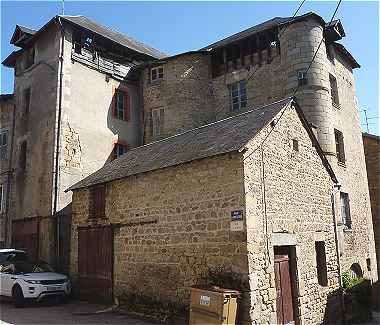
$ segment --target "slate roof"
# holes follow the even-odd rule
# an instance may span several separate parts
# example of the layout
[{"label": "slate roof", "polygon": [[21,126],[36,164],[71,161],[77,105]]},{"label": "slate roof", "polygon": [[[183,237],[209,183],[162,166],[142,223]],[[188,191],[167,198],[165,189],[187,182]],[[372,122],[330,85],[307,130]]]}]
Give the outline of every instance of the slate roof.
[{"label": "slate roof", "polygon": [[91,20],[84,16],[62,16],[58,16],[63,20],[86,29],[131,49],[137,52],[145,54],[158,59],[168,56],[164,53],[132,38],[126,35],[111,29]]},{"label": "slate roof", "polygon": [[245,112],[233,117],[222,120],[158,141],[132,149],[119,158],[107,164],[97,171],[69,188],[68,191],[104,183],[138,174],[184,163],[199,159],[210,157],[230,152],[238,151],[277,115],[281,110],[289,105],[293,102],[293,98],[287,98],[280,101],[255,109]]}]

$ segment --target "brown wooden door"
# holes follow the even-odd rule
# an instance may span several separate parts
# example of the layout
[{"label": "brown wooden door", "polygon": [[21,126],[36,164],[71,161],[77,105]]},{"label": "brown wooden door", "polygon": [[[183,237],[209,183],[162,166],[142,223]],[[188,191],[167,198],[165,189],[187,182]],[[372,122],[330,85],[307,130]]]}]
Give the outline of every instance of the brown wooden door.
[{"label": "brown wooden door", "polygon": [[277,309],[277,320],[278,324],[294,324],[293,302],[292,287],[290,269],[290,261],[288,253],[280,252],[275,252],[275,258],[274,262],[275,270],[275,278],[277,297],[276,303]]},{"label": "brown wooden door", "polygon": [[31,220],[14,220],[12,223],[12,248],[22,249],[26,251],[29,259],[33,261],[37,261],[39,257],[39,222],[36,218]]},{"label": "brown wooden door", "polygon": [[113,231],[111,226],[101,226],[99,227],[78,228],[78,263],[79,283],[80,297],[93,300],[103,300],[105,301],[112,300],[113,274]]}]

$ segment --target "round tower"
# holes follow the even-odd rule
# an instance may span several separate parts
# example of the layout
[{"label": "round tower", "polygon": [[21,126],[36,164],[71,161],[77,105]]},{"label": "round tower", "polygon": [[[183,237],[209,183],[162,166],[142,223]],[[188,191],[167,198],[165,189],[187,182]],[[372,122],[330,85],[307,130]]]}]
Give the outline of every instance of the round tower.
[{"label": "round tower", "polygon": [[305,73],[313,59],[314,56],[323,37],[324,27],[322,21],[314,16],[309,16],[304,19],[282,27],[279,32],[279,37],[281,49],[281,61],[283,66],[284,86],[284,96],[293,96],[294,94],[308,121],[317,127],[317,138],[322,148],[327,155],[335,156],[334,137],[334,132],[332,120],[332,110],[329,75],[326,62],[327,58],[325,43],[323,41],[306,76]]}]

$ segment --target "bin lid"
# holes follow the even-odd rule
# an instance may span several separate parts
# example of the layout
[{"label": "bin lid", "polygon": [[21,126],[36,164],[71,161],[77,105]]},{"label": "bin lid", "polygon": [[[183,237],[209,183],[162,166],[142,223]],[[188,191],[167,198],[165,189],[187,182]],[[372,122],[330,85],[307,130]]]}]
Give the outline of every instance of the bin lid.
[{"label": "bin lid", "polygon": [[217,287],[219,286],[192,286],[189,288],[193,289],[204,290],[221,293],[226,293],[231,294],[240,295],[240,291],[232,289]]}]

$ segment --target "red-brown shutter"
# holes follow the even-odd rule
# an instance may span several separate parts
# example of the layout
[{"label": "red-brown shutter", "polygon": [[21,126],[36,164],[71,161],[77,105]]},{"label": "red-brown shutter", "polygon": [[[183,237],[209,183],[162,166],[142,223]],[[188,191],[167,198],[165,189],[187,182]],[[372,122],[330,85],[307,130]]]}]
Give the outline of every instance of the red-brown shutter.
[{"label": "red-brown shutter", "polygon": [[124,119],[127,121],[129,121],[130,115],[130,109],[129,94],[127,89],[124,89]]},{"label": "red-brown shutter", "polygon": [[111,102],[112,112],[112,116],[115,117],[116,117],[116,89],[114,85],[112,88],[112,98]]}]

